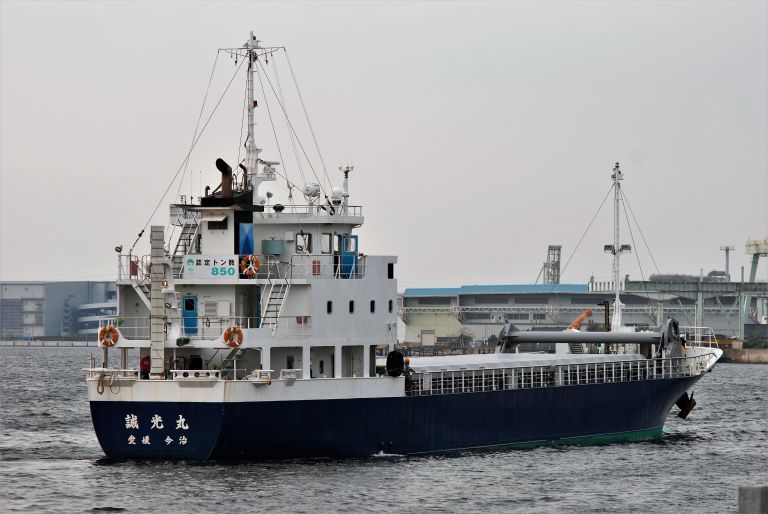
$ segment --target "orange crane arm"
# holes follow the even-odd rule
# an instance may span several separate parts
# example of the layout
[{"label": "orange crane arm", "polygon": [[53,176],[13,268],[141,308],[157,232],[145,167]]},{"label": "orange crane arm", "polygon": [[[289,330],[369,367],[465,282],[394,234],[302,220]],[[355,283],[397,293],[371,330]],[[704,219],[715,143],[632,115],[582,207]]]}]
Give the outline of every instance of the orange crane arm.
[{"label": "orange crane arm", "polygon": [[568,328],[578,330],[583,322],[592,315],[592,309],[587,309],[580,314],[577,318],[568,325]]}]

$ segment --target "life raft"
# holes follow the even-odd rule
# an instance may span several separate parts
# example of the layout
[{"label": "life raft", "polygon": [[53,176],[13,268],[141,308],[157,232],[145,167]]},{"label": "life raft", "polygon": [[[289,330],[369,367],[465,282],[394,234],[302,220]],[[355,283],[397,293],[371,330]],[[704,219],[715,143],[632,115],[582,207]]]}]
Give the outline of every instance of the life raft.
[{"label": "life raft", "polygon": [[120,336],[118,331],[116,327],[111,325],[102,327],[99,331],[98,336],[98,340],[100,344],[104,347],[111,347],[115,345],[118,341]]},{"label": "life raft", "polygon": [[233,326],[226,328],[223,335],[224,343],[231,348],[235,348],[240,346],[242,344],[244,336],[243,332],[241,328],[237,326]]},{"label": "life raft", "polygon": [[240,265],[240,269],[241,273],[248,277],[253,277],[257,273],[260,268],[261,263],[258,257],[254,255],[245,255],[241,261]]}]

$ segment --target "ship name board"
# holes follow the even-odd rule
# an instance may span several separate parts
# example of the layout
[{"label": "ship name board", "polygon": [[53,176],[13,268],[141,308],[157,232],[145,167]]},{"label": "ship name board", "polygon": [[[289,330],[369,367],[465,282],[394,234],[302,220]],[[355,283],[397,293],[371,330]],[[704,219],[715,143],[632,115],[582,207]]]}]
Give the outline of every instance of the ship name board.
[{"label": "ship name board", "polygon": [[238,255],[188,255],[184,257],[183,278],[208,279],[227,279],[238,278]]}]

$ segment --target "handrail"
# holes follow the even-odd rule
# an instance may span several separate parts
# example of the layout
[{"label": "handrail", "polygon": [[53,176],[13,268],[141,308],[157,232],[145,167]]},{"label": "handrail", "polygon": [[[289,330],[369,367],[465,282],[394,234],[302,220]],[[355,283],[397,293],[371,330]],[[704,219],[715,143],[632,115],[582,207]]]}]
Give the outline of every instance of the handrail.
[{"label": "handrail", "polygon": [[569,386],[677,378],[697,376],[707,371],[710,357],[718,357],[714,352],[691,357],[583,363],[527,366],[512,366],[504,368],[427,372],[413,372],[407,375],[406,386],[406,395],[413,396],[480,392],[484,391]]},{"label": "handrail", "polygon": [[[266,328],[273,329],[264,323],[264,318],[257,316],[213,316],[199,316],[185,318],[177,314],[167,316],[167,322],[175,327],[179,332],[177,337],[185,337],[191,340],[208,339],[216,339],[222,336],[225,329],[231,326],[238,326],[244,329]],[[128,317],[110,315],[98,320],[98,329],[107,326],[116,326],[123,337],[132,340],[148,340],[150,336],[150,316]],[[281,328],[288,327],[289,335],[308,336],[312,317],[308,315],[281,315],[270,320],[279,322]],[[289,331],[293,321],[299,332],[294,334]]]},{"label": "handrail", "polygon": [[273,205],[264,207],[270,211],[266,211],[260,216],[267,219],[288,215],[294,216],[298,215],[309,216],[325,216],[331,218],[335,216],[363,216],[363,207],[350,205],[346,207],[346,212],[344,212],[345,207],[341,206],[334,207],[334,214],[329,213],[327,206],[319,204],[297,205],[282,205],[281,210],[275,210]]},{"label": "handrail", "polygon": [[[298,253],[290,256],[289,260],[281,261],[273,255],[265,254],[253,254],[262,262],[259,269],[252,277],[244,277],[238,273],[230,278],[245,280],[252,279],[271,280],[285,278],[317,278],[358,279],[366,276],[366,255],[358,254],[352,270],[346,273],[342,273],[342,266],[338,254],[330,253],[313,254],[303,253]],[[118,258],[118,280],[132,280],[139,286],[149,282],[150,276],[148,271],[151,260],[150,255],[139,256],[128,254],[120,254]],[[181,266],[173,271],[174,279],[185,279],[186,262],[182,259]],[[200,259],[208,258],[208,254],[185,254]],[[170,259],[184,257],[185,255],[175,253],[164,257]]]},{"label": "handrail", "polygon": [[681,333],[687,334],[688,338],[686,342],[686,346],[698,347],[719,348],[719,344],[712,328],[704,326],[680,326],[679,328]]},{"label": "handrail", "polygon": [[358,255],[352,271],[346,273],[342,273],[342,265],[339,255],[331,253],[311,254],[302,254],[293,254],[288,263],[288,270],[291,278],[322,278],[345,279],[359,279],[365,277],[366,273],[366,255]]}]

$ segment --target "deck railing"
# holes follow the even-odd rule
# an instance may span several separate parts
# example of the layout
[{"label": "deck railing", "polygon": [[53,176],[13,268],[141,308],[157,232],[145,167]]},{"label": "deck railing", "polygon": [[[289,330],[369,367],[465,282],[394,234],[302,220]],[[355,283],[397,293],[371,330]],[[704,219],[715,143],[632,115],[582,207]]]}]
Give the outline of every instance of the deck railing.
[{"label": "deck railing", "polygon": [[265,206],[265,212],[259,215],[262,219],[270,219],[280,217],[297,216],[301,217],[314,216],[324,216],[331,217],[334,215],[363,216],[363,207],[350,205],[346,206],[346,213],[343,206],[335,206],[333,209],[335,214],[331,214],[328,206],[319,204],[305,205],[289,205],[283,205],[277,210],[274,209],[275,205],[269,206]]},{"label": "deck railing", "polygon": [[713,330],[711,327],[695,326],[680,326],[680,332],[687,335],[686,345],[691,346],[713,348],[718,348],[719,346]]},{"label": "deck railing", "polygon": [[[252,279],[269,280],[284,279],[325,278],[348,279],[363,278],[365,274],[366,255],[358,255],[348,262],[342,262],[342,256],[330,253],[316,254],[299,253],[292,255],[288,261],[280,261],[271,255],[253,254],[258,258],[260,265],[258,270],[251,276],[247,277],[239,273],[240,262],[243,256],[234,254],[231,258],[235,261],[236,274],[221,278],[228,278],[246,280]],[[149,272],[151,259],[149,255],[139,256],[126,254],[118,256],[118,280],[131,280],[139,286],[149,285]],[[166,256],[165,259],[172,259],[174,264],[173,275],[175,279],[195,278],[185,274],[186,267],[183,256]],[[201,254],[189,254],[194,258],[202,260],[210,260],[210,256]]]},{"label": "deck railing", "polygon": [[[226,328],[236,326],[245,329],[268,327],[263,318],[235,316],[214,316],[182,317],[168,317],[168,322],[172,322],[179,330],[179,337],[185,337],[191,340],[205,340],[216,339],[221,336]],[[150,320],[149,316],[141,317],[125,317],[113,316],[99,320],[99,328],[106,326],[116,326],[124,337],[131,340],[150,340]],[[309,337],[311,330],[311,316],[282,316],[278,317],[280,335],[284,335],[296,337]],[[274,321],[273,317],[270,321]]]},{"label": "deck railing", "polygon": [[435,395],[563,386],[570,386],[676,378],[696,376],[706,371],[708,362],[715,354],[705,354],[693,357],[603,362],[594,362],[579,364],[567,364],[544,366],[530,366],[490,369],[485,369],[412,373],[406,380],[406,394],[412,396]]}]

